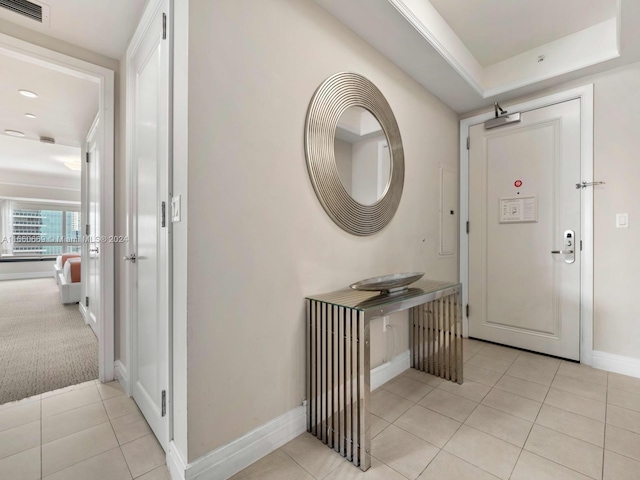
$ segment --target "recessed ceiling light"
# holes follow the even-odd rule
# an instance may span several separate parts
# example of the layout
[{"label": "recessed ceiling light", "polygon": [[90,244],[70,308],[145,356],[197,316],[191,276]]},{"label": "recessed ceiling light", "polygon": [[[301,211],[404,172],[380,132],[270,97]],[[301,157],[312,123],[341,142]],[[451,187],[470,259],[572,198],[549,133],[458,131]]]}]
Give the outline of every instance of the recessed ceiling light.
[{"label": "recessed ceiling light", "polygon": [[25,113],[25,116],[32,119],[36,118],[36,115],[29,113]]},{"label": "recessed ceiling light", "polygon": [[21,89],[19,92],[22,95],[29,98],[37,98],[38,96],[37,94],[31,91]]},{"label": "recessed ceiling light", "polygon": [[5,134],[16,137],[25,137],[25,134],[21,132],[13,130],[5,130]]},{"label": "recessed ceiling light", "polygon": [[81,171],[81,163],[77,162],[64,162],[64,165],[68,168],[74,171]]}]

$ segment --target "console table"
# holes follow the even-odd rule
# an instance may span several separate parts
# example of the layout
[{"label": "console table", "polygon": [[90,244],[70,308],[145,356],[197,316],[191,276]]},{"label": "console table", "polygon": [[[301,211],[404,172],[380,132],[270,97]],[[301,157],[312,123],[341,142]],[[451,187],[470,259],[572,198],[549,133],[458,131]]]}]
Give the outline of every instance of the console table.
[{"label": "console table", "polygon": [[463,372],[461,310],[461,284],[428,280],[422,280],[412,284],[406,291],[386,295],[349,289],[306,297],[307,323],[307,391],[308,407],[307,430],[364,471],[368,470],[371,464],[369,411],[370,403],[370,320],[409,309],[410,333],[411,367],[462,384]]}]

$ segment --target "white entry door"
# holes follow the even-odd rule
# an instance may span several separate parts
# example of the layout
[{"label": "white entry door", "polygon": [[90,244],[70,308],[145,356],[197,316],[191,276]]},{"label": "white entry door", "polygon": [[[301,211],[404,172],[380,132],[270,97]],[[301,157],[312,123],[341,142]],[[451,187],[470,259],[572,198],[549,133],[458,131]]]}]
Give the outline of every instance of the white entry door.
[{"label": "white entry door", "polygon": [[101,237],[100,206],[101,199],[100,180],[101,162],[100,147],[101,143],[98,137],[101,131],[99,125],[100,119],[96,118],[87,139],[87,156],[85,166],[87,170],[86,177],[86,200],[87,204],[86,211],[88,229],[85,229],[86,237],[85,248],[87,249],[83,263],[82,281],[85,282],[85,288],[86,294],[84,300],[85,318],[100,341],[100,330],[99,326],[100,316],[100,305],[101,299],[100,292],[101,282],[100,259]]},{"label": "white entry door", "polygon": [[131,300],[132,372],[132,395],[163,448],[167,450],[169,439],[168,406],[169,368],[169,221],[167,207],[169,203],[168,182],[169,148],[169,41],[164,35],[169,2],[163,2],[134,52],[130,65],[132,156],[132,189],[131,193],[132,219],[130,263],[132,284]]},{"label": "white entry door", "polygon": [[470,127],[469,181],[469,336],[494,342],[579,361],[580,339],[581,200],[576,184],[580,182],[580,100],[577,99],[522,113],[522,122],[487,130],[481,124]]}]

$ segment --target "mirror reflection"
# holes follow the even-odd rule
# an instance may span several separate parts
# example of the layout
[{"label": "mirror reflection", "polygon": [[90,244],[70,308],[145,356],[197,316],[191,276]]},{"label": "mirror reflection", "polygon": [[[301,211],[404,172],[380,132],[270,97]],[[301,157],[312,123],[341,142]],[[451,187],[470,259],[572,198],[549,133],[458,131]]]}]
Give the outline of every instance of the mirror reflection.
[{"label": "mirror reflection", "polygon": [[391,159],[386,136],[380,124],[373,114],[361,107],[350,107],[341,116],[337,126],[334,142],[336,165],[341,183],[354,200],[363,205],[372,205],[382,198],[389,184],[391,169]]}]

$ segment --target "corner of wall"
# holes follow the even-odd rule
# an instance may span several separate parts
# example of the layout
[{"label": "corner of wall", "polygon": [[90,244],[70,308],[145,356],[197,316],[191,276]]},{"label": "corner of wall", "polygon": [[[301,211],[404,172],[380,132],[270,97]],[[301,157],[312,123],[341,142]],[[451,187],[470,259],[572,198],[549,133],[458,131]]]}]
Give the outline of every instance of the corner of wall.
[{"label": "corner of wall", "polygon": [[173,443],[185,459],[189,460],[188,437],[187,396],[188,381],[187,356],[188,351],[187,338],[188,317],[187,306],[187,259],[188,237],[188,171],[189,163],[188,122],[189,40],[189,2],[173,2],[173,137],[172,184],[171,193],[172,197],[181,196],[181,221],[172,224],[172,284],[173,288],[172,335],[172,405]]}]

